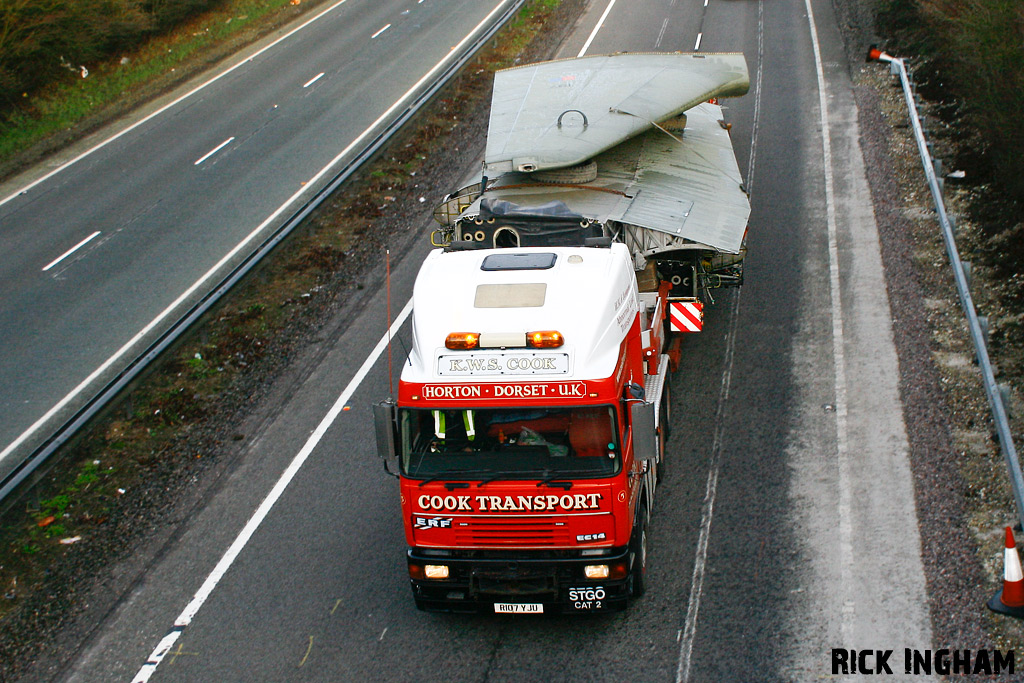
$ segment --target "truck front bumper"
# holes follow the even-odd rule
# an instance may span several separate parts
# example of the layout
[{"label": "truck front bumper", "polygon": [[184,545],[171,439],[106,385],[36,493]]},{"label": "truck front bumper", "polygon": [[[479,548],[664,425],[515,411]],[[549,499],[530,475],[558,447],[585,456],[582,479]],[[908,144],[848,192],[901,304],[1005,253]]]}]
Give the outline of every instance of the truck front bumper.
[{"label": "truck front bumper", "polygon": [[[583,613],[624,609],[630,594],[630,556],[628,548],[613,549],[611,554],[590,557],[570,556],[535,556],[522,552],[452,551],[448,554],[411,548],[407,556],[411,584],[417,607],[427,611],[476,613]],[[608,577],[588,578],[586,568],[591,567],[591,576],[603,566],[608,567]],[[445,574],[445,578],[425,578]]]}]

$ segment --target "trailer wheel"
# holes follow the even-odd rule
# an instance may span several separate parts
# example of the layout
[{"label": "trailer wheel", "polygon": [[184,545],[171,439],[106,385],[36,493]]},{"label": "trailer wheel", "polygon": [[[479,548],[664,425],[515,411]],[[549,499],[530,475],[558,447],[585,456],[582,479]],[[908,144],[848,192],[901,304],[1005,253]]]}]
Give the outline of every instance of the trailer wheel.
[{"label": "trailer wheel", "polygon": [[666,447],[671,431],[671,394],[667,382],[663,392],[660,408],[658,435],[658,459],[656,468],[657,482],[661,483],[667,471],[666,458]]},{"label": "trailer wheel", "polygon": [[630,592],[633,598],[640,598],[646,591],[647,555],[648,516],[645,506],[639,510],[639,527],[634,535],[632,543],[633,547],[632,551],[633,555],[631,573]]}]

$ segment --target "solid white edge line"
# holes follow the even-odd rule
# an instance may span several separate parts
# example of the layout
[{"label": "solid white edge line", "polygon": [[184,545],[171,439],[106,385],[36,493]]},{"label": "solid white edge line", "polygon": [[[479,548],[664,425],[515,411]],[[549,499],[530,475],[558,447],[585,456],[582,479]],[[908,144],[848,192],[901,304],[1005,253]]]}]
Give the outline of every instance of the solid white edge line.
[{"label": "solid white edge line", "polygon": [[199,165],[222,149],[223,148],[232,142],[236,137],[232,136],[213,149],[193,163],[197,166]]},{"label": "solid white edge line", "polygon": [[390,338],[395,335],[412,311],[412,299],[410,299],[366,359],[272,488],[174,623],[172,630],[162,639],[132,680],[132,683],[146,683],[171,647],[190,623],[284,492],[291,481],[345,407],[386,347]]},{"label": "solid white edge line", "polygon": [[850,643],[856,604],[851,592],[852,532],[851,508],[852,504],[848,451],[848,407],[845,368],[844,339],[834,183],[827,91],[815,18],[810,0],[805,0],[811,41],[815,62],[819,99],[827,222],[832,325],[832,337],[835,391],[837,482],[838,493],[839,557],[840,576],[839,597],[842,602],[840,626],[843,644]]},{"label": "solid white edge line", "polygon": [[577,58],[584,56],[598,33],[616,1],[617,0],[610,0],[608,5],[601,16],[597,24],[583,46],[577,56]]},{"label": "solid white edge line", "polygon": [[389,23],[383,27],[371,36],[371,39],[374,39],[390,28],[393,24]]},{"label": "solid white edge line", "polygon": [[205,88],[236,70],[318,20],[348,1],[340,0],[334,4],[276,40],[217,75],[131,125],[46,174],[16,191],[0,201],[0,206],[25,193],[88,156],[170,109]]},{"label": "solid white edge line", "polygon": [[397,100],[327,165],[304,185],[218,262],[132,338],[26,430],[0,452],[0,462],[68,404],[73,399],[140,341],[162,321],[199,289],[286,210],[306,194],[345,157],[367,137],[417,90],[459,53],[460,49],[507,4],[514,0],[501,0],[489,14],[480,22],[429,71]]},{"label": "solid white edge line", "polygon": [[101,233],[101,231],[96,231],[90,235],[61,255],[44,267],[42,268],[42,272],[46,272],[82,247]]},{"label": "solid white edge line", "polygon": [[321,72],[316,76],[303,85],[303,88],[307,88],[316,82],[325,75],[325,72]]}]

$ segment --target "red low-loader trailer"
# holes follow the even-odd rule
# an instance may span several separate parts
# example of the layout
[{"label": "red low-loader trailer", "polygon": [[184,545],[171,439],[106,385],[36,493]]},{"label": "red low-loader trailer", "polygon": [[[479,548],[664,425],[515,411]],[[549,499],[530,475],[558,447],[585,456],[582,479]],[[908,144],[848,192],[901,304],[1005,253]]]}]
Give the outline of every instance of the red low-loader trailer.
[{"label": "red low-loader trailer", "polygon": [[622,608],[646,589],[648,531],[658,481],[665,467],[670,410],[669,373],[678,358],[681,334],[700,330],[711,289],[741,284],[748,204],[720,106],[707,98],[743,94],[749,84],[742,55],[672,55],[612,55],[531,65],[497,73],[482,181],[446,197],[434,215],[443,226],[430,237],[436,248],[423,263],[413,291],[412,346],[401,373],[398,395],[374,406],[377,443],[387,469],[399,479],[410,583],[417,606],[424,610],[510,613],[595,612]]}]

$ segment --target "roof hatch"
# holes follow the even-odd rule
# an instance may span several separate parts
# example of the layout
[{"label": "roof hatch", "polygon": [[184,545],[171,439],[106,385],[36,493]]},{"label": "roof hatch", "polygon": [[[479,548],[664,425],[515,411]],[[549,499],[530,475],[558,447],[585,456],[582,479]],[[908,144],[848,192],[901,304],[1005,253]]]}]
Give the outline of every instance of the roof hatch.
[{"label": "roof hatch", "polygon": [[489,255],[483,259],[481,270],[488,271],[542,270],[553,268],[557,257],[555,253],[541,252],[539,253],[498,253]]}]

